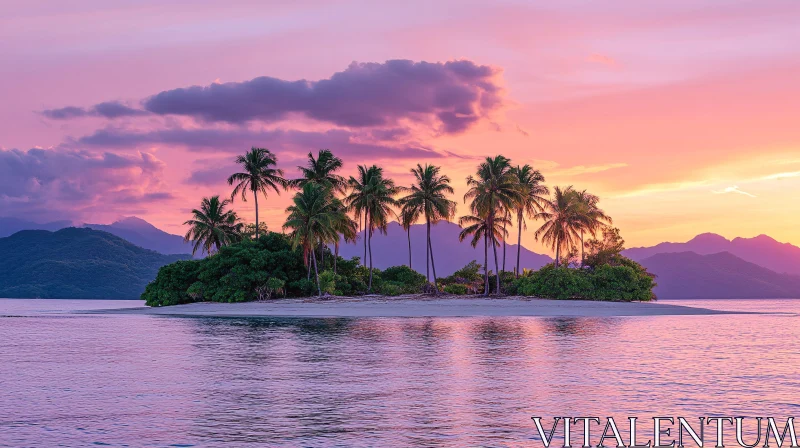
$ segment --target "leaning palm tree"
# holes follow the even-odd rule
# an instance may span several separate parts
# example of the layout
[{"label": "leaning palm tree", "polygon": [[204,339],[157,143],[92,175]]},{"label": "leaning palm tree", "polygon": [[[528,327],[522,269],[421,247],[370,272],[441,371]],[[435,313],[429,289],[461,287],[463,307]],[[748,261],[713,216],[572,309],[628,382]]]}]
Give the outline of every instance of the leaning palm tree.
[{"label": "leaning palm tree", "polygon": [[[521,196],[516,177],[511,171],[510,160],[503,156],[499,155],[493,158],[488,156],[479,166],[475,177],[469,175],[467,182],[469,189],[464,197],[464,201],[471,199],[470,207],[474,215],[481,216],[481,212],[486,213],[487,226],[492,229],[496,221],[504,220],[508,210],[512,209],[519,200]],[[499,266],[497,254],[497,243],[493,238],[490,242],[494,253],[495,269],[498,273],[496,289],[500,293],[500,283]]]},{"label": "leaning palm tree", "polygon": [[490,234],[494,245],[499,239],[503,239],[507,234],[505,227],[509,220],[504,217],[499,220],[495,219],[490,225],[488,218],[488,214],[484,211],[480,216],[472,215],[463,216],[459,218],[459,224],[462,228],[459,234],[459,241],[463,242],[467,237],[472,236],[470,243],[474,249],[482,238],[484,242],[484,295],[489,295],[488,248]]},{"label": "leaning palm tree", "polygon": [[598,207],[599,197],[590,193],[585,190],[574,192],[576,199],[579,203],[584,220],[584,226],[580,230],[581,254],[581,267],[583,267],[585,258],[584,249],[584,231],[596,236],[597,231],[613,223],[613,220],[603,210]]},{"label": "leaning palm tree", "polygon": [[555,266],[558,267],[560,260],[560,250],[564,248],[568,249],[574,246],[579,236],[580,230],[586,228],[587,219],[582,205],[571,185],[565,188],[554,187],[552,199],[545,199],[542,203],[543,210],[536,215],[545,223],[535,232],[535,237],[550,245],[551,249],[555,250]]},{"label": "leaning palm tree", "polygon": [[538,213],[543,210],[542,204],[545,199],[545,195],[549,195],[549,190],[547,186],[543,185],[545,179],[539,170],[534,170],[529,164],[513,168],[512,172],[516,178],[521,195],[516,205],[518,240],[515,273],[518,278],[520,273],[521,234],[523,229],[527,229],[527,224],[524,218],[526,216],[530,219],[535,219]]},{"label": "leaning palm tree", "polygon": [[229,185],[236,185],[231,195],[231,201],[240,193],[243,201],[247,201],[247,191],[253,192],[255,208],[255,238],[259,237],[258,195],[263,194],[266,198],[270,188],[280,195],[279,187],[284,188],[288,187],[288,182],[283,176],[283,170],[275,167],[278,158],[267,149],[254,147],[244,155],[237,156],[235,160],[242,167],[243,171],[231,175],[227,180]]},{"label": "leaning palm tree", "polygon": [[[436,275],[431,236],[431,225],[443,220],[451,220],[455,213],[456,203],[446,197],[452,195],[454,191],[450,184],[450,180],[448,176],[440,174],[440,167],[427,164],[423,166],[419,164],[410,171],[415,177],[415,183],[409,188],[403,189],[409,193],[398,201],[404,214],[424,216],[426,224],[426,256],[430,261],[430,267],[433,272],[433,285],[436,285]],[[430,272],[426,265],[427,279],[431,283]]]},{"label": "leaning palm tree", "polygon": [[359,178],[351,177],[348,183],[351,189],[351,194],[345,198],[345,203],[355,214],[358,220],[363,215],[366,242],[365,246],[369,249],[369,270],[370,274],[368,290],[371,291],[373,279],[373,260],[371,248],[371,239],[376,229],[386,234],[389,216],[393,213],[392,209],[396,204],[395,197],[399,190],[391,179],[383,178],[383,168],[374,165],[370,167],[359,166]]},{"label": "leaning palm tree", "polygon": [[188,220],[183,224],[190,226],[184,238],[186,242],[193,241],[193,256],[200,248],[208,254],[219,251],[221,247],[240,240],[242,235],[244,225],[234,211],[226,210],[229,200],[220,200],[219,196],[213,196],[209,198],[203,198],[200,209],[192,209],[193,219]]},{"label": "leaning palm tree", "polygon": [[325,187],[309,183],[304,186],[302,190],[293,197],[293,204],[286,209],[288,216],[283,226],[284,230],[290,230],[289,238],[292,243],[293,248],[302,247],[305,252],[310,252],[315,274],[319,296],[323,296],[319,281],[319,270],[317,264],[316,254],[313,249],[319,244],[338,238],[337,227],[336,223],[340,212],[344,208],[340,201],[332,197]]},{"label": "leaning palm tree", "polygon": [[306,166],[298,166],[302,176],[301,178],[290,181],[291,186],[301,189],[308,183],[315,183],[327,187],[331,192],[344,194],[347,184],[347,180],[343,177],[335,173],[343,167],[343,160],[335,156],[329,149],[320,149],[316,158],[315,158],[312,153],[308,153],[308,160]]}]

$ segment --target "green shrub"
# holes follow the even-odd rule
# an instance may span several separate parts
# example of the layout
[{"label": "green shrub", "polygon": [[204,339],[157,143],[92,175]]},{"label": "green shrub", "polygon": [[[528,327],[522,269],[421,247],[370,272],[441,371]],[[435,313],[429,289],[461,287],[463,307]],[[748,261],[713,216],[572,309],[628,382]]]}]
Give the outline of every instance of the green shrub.
[{"label": "green shrub", "polygon": [[401,283],[392,281],[388,281],[382,283],[380,290],[381,293],[388,296],[397,296],[403,294],[404,285]]},{"label": "green shrub", "polygon": [[403,293],[419,293],[427,283],[426,277],[422,274],[409,268],[408,266],[403,265],[390,267],[378,273],[382,282],[390,282],[399,287]]},{"label": "green shrub", "polygon": [[449,284],[444,287],[443,291],[448,294],[459,295],[465,295],[470,293],[469,289],[466,285],[462,284]]},{"label": "green shrub", "polygon": [[331,270],[326,270],[319,275],[320,289],[323,293],[334,294],[336,287],[336,276]]}]

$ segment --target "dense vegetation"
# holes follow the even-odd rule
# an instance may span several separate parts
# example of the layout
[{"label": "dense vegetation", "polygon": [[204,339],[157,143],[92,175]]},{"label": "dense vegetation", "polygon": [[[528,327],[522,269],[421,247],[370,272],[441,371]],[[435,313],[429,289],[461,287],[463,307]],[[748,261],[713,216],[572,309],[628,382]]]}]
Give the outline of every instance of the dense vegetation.
[{"label": "dense vegetation", "polygon": [[[377,166],[358,165],[356,175],[346,178],[338,174],[344,163],[329,150],[320,150],[316,157],[309,152],[306,166],[299,166],[302,177],[288,180],[277,166],[277,157],[266,148],[254,148],[235,160],[241,171],[230,176],[228,183],[235,186],[229,200],[218,197],[204,198],[199,209],[192,210],[185,239],[212,256],[202,261],[178,263],[162,270],[143,296],[149,305],[166,305],[200,300],[237,301],[264,299],[282,294],[286,296],[380,293],[390,295],[419,292],[462,294],[501,294],[505,292],[556,298],[585,298],[605,300],[651,300],[653,279],[642,267],[620,256],[623,242],[617,229],[611,227],[612,219],[598,207],[599,197],[572,187],[554,187],[551,197],[543,175],[529,165],[515,166],[504,156],[487,157],[466,180],[468,189],[464,197],[469,212],[459,218],[461,241],[468,239],[474,248],[483,243],[484,257],[482,266],[474,261],[448,278],[438,278],[430,235],[431,224],[455,218],[457,203],[448,197],[454,194],[450,179],[438,166],[417,164],[411,171],[414,179],[410,186],[399,186]],[[373,268],[371,239],[376,231],[386,233],[388,224],[393,217],[408,231],[415,222],[424,222],[427,230],[425,276],[411,270],[411,247],[409,235],[409,266],[389,268],[382,272]],[[555,251],[554,265],[533,273],[522,273],[519,264],[520,237],[529,220],[544,221],[533,235]],[[283,227],[285,236],[269,232],[264,236],[258,218],[258,198],[284,190],[295,190]],[[251,195],[257,212],[253,235],[228,206],[237,196],[246,201]],[[340,241],[356,242],[359,229],[363,229],[364,257],[344,260],[337,256]],[[507,229],[517,221],[517,262],[512,273],[505,269]],[[503,265],[498,264],[499,248],[503,248]],[[604,238],[585,241],[584,237],[595,237],[601,232]],[[490,266],[490,252],[494,261],[494,275]]]},{"label": "dense vegetation", "polygon": [[[255,240],[245,240],[225,246],[215,255],[204,259],[180,261],[162,268],[153,282],[148,285],[142,297],[149,306],[162,306],[201,301],[238,302],[283,297],[309,296],[318,293],[316,281],[312,279],[301,248],[292,246],[291,240],[286,236],[271,231]],[[342,295],[362,295],[368,292],[369,270],[359,263],[359,259],[346,260],[340,257],[335,258],[326,247],[320,265],[322,269],[319,287],[325,294]],[[373,269],[373,291],[388,295],[422,292],[426,284],[425,277],[404,265],[383,270]]]},{"label": "dense vegetation", "polygon": [[18,298],[105,299],[138,299],[147,285],[156,275],[160,267],[188,257],[188,255],[163,255],[153,251],[141,248],[109,233],[85,228],[67,228],[54,232],[39,230],[22,231],[5,238],[0,238],[0,289],[0,297]]},{"label": "dense vegetation", "polygon": [[[319,283],[312,279],[310,266],[306,265],[302,248],[294,245],[289,237],[271,231],[256,240],[248,239],[222,247],[216,255],[200,260],[187,260],[164,266],[142,296],[150,306],[163,306],[200,301],[239,302],[284,297],[303,297],[318,293],[349,296],[369,293],[370,270],[361,264],[358,258],[346,260],[333,254],[325,247],[320,258]],[[636,263],[619,255],[621,244],[615,231],[606,232],[607,239],[589,241],[591,249],[583,268],[570,267],[574,262],[564,258],[559,268],[551,264],[537,271],[526,272],[518,279],[512,272],[503,272],[499,280],[502,289],[508,293],[545,298],[641,301],[652,300],[653,277]],[[391,296],[405,294],[431,292],[426,277],[406,266],[395,266],[384,270],[372,269],[372,292]],[[447,294],[460,295],[484,293],[485,282],[481,272],[482,266],[473,261],[450,276],[437,279],[437,289]],[[490,289],[497,283],[497,276],[490,274]]]}]

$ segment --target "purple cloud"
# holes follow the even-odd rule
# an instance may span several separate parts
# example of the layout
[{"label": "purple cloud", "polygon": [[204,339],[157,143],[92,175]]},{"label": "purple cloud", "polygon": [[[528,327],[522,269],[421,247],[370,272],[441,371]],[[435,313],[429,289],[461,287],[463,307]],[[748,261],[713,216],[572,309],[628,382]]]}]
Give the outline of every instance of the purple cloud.
[{"label": "purple cloud", "polygon": [[427,158],[440,158],[443,154],[429,147],[416,143],[391,144],[376,140],[376,136],[369,132],[364,135],[347,130],[337,129],[322,132],[291,130],[251,130],[243,128],[225,129],[193,129],[175,128],[150,131],[134,131],[112,128],[106,128],[78,139],[74,143],[81,146],[94,146],[106,148],[133,148],[144,145],[162,144],[183,146],[190,150],[200,152],[211,152],[222,151],[236,153],[252,146],[261,146],[269,148],[277,153],[304,153],[321,148],[328,148],[342,157],[358,157]]},{"label": "purple cloud", "polygon": [[270,77],[259,77],[249,81],[180,88],[159,93],[144,101],[144,109],[154,113],[164,115],[171,114],[188,116],[211,122],[223,122],[239,124],[254,120],[272,122],[284,119],[289,113],[299,113],[316,120],[353,128],[394,126],[403,120],[431,125],[441,132],[457,133],[465,130],[502,105],[502,91],[497,82],[498,69],[464,60],[441,63],[414,62],[407,60],[391,60],[384,63],[353,63],[345,70],[319,81],[288,81]]},{"label": "purple cloud", "polygon": [[99,117],[112,119],[124,117],[148,115],[148,111],[132,108],[126,105],[116,101],[110,101],[97,104],[89,108],[85,108],[70,106],[62,108],[45,110],[41,112],[45,117],[55,120],[66,120],[75,118],[90,117]]},{"label": "purple cloud", "polygon": [[[78,218],[88,210],[112,211],[119,205],[139,204],[143,205],[172,198],[171,194],[165,191],[161,179],[164,163],[151,154],[142,152],[134,156],[65,149],[41,149],[35,148],[25,151],[16,149],[0,150],[0,209],[3,215],[24,215],[29,218],[44,219],[70,217]],[[130,210],[124,207],[119,211],[124,212]]]}]

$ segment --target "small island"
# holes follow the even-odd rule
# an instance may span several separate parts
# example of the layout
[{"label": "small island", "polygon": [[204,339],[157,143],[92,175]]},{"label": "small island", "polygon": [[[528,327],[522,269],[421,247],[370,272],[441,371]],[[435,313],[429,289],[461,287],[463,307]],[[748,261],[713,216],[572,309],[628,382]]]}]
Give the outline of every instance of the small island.
[{"label": "small island", "polygon": [[[455,192],[438,166],[417,164],[411,171],[416,181],[409,187],[398,186],[377,166],[359,166],[357,175],[347,179],[337,174],[343,162],[328,150],[320,150],[316,157],[310,152],[307,165],[298,167],[303,177],[286,180],[275,155],[265,148],[254,148],[236,159],[243,171],[231,175],[227,182],[234,187],[230,199],[204,198],[200,208],[193,210],[185,239],[209,256],[198,260],[182,260],[162,267],[141,296],[150,308],[201,302],[249,302],[315,296],[319,298],[394,297],[486,296],[637,302],[653,301],[654,276],[639,264],[621,255],[625,245],[618,229],[611,226],[612,219],[598,207],[599,197],[570,187],[548,189],[543,175],[529,165],[515,166],[504,156],[489,157],[477,167],[476,174],[467,178],[468,190],[463,199],[471,212],[459,218],[460,240],[484,248],[483,264],[474,259],[448,277],[437,277],[430,227],[440,221],[455,219],[456,202],[448,198]],[[374,232],[384,232],[393,216],[406,229],[420,220],[428,227],[426,276],[411,268],[411,247],[409,243],[409,265],[380,269],[373,267],[371,240]],[[498,249],[504,250],[512,224],[517,230],[517,249],[528,220],[544,222],[533,235],[556,251],[555,261],[537,270],[520,269],[519,260],[511,272],[498,264]],[[281,233],[269,231],[258,219],[258,198],[270,192],[279,193],[283,188],[296,190]],[[251,195],[256,206],[256,223],[247,226],[228,205],[239,196],[246,201]],[[362,234],[365,256],[345,259],[338,254],[341,242],[356,242]],[[494,261],[494,271],[490,265],[490,253]]]}]

